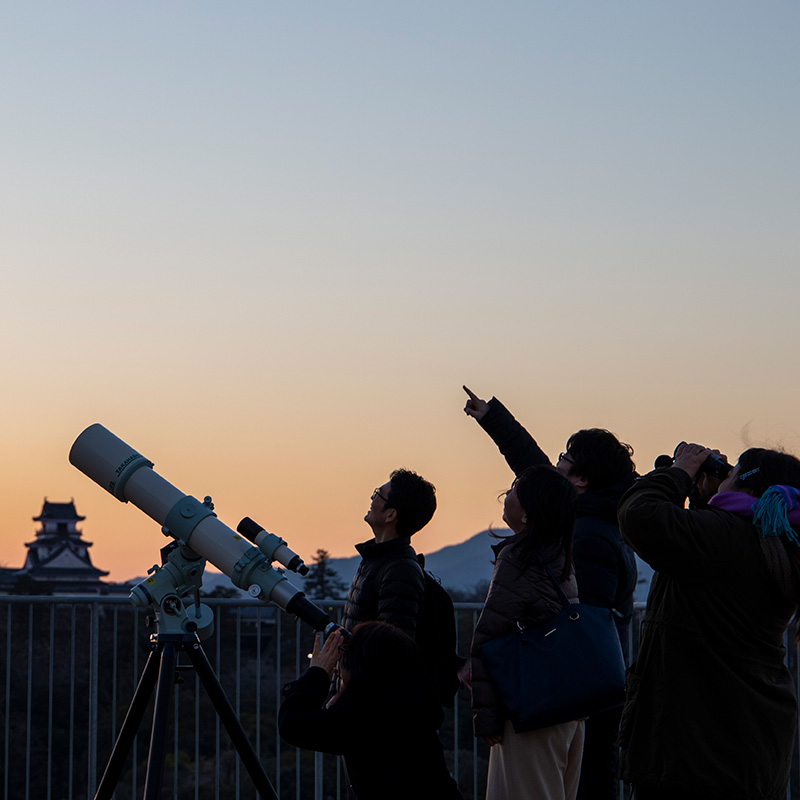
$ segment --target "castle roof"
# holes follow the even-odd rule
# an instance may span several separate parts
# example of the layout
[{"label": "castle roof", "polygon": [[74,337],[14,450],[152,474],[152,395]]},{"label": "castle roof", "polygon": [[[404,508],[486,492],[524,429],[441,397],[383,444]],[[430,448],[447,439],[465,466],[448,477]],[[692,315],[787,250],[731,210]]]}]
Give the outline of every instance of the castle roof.
[{"label": "castle roof", "polygon": [[68,521],[82,521],[86,519],[85,516],[78,515],[74,505],[74,499],[67,503],[58,503],[50,502],[45,498],[42,511],[39,516],[33,518],[33,521],[51,521],[55,520]]},{"label": "castle roof", "polygon": [[108,571],[100,570],[92,565],[88,553],[76,553],[74,549],[65,543],[44,557],[40,556],[37,549],[32,549],[26,566],[28,572],[42,573],[55,571],[65,575],[70,572],[90,573],[96,575],[109,575]]}]

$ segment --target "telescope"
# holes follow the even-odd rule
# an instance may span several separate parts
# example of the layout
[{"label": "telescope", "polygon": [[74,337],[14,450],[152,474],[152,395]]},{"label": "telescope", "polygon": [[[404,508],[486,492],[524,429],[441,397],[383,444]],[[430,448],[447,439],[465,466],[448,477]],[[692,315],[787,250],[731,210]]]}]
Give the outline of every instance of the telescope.
[{"label": "telescope", "polygon": [[[309,625],[315,630],[327,633],[338,627],[323,610],[307,599],[271,562],[277,561],[288,569],[305,575],[308,571],[300,557],[280,538],[263,530],[259,524],[246,517],[239,525],[238,533],[216,518],[210,496],[202,502],[182,492],[153,470],[154,464],[100,424],[93,424],[81,433],[73,444],[69,454],[70,463],[123,503],[130,502],[162,526],[162,532],[209,562],[230,578],[234,585],[265,602],[272,602]],[[135,604],[146,604],[148,588],[145,581],[131,593]]]}]

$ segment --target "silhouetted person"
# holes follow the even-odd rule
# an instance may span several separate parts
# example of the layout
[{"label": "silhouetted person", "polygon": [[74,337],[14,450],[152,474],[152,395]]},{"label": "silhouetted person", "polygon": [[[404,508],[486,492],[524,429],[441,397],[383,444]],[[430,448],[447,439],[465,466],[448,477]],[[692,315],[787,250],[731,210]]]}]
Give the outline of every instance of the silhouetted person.
[{"label": "silhouetted person", "polygon": [[[621,537],[617,523],[617,507],[620,499],[636,478],[631,447],[606,430],[593,428],[577,431],[569,439],[555,466],[573,485],[578,495],[574,532],[573,553],[578,590],[582,603],[616,610],[617,629],[626,660],[629,652],[628,633],[633,611],[633,595],[637,580],[635,556]],[[616,800],[618,793],[618,760],[617,737],[621,708],[594,715],[587,720],[585,738],[579,800]],[[515,474],[520,475],[527,467],[551,464],[550,460],[527,431],[497,399],[484,401],[464,386],[469,398],[463,411],[477,420],[493,440]]]},{"label": "silhouetted person", "polygon": [[[416,643],[403,631],[385,622],[367,622],[356,626],[351,637],[345,640],[339,630],[330,635],[320,651],[317,637],[308,671],[296,681],[287,685],[279,714],[279,732],[286,741],[298,747],[343,756],[351,791],[356,800],[461,800],[461,795],[447,768],[437,730],[442,720],[442,711],[435,690]],[[325,705],[331,679],[337,672],[341,683],[338,693]]]},{"label": "silhouetted person", "polygon": [[424,575],[409,538],[430,522],[436,508],[435,487],[413,471],[401,469],[393,471],[389,480],[373,492],[369,509],[364,519],[373,531],[373,538],[355,546],[362,558],[351,585],[343,611],[342,626],[351,631],[359,622],[378,620],[390,622],[414,637],[424,594]]},{"label": "silhouetted person", "polygon": [[[503,519],[514,534],[493,547],[496,559],[489,591],[473,637],[470,662],[464,677],[471,684],[474,733],[491,746],[486,796],[491,800],[575,800],[580,776],[585,724],[582,719],[531,730],[512,720],[481,657],[481,646],[490,640],[514,633],[520,623],[533,628],[543,625],[563,610],[559,588],[570,602],[578,602],[578,591],[572,561],[573,528],[575,519],[576,492],[569,481],[549,465],[529,468],[515,479],[505,496]],[[548,566],[556,579],[549,577]]]},{"label": "silhouetted person", "polygon": [[800,459],[777,451],[754,448],[743,452],[735,469],[721,482],[704,510],[685,509],[684,505],[700,467],[712,451],[699,445],[680,443],[672,468],[656,470],[641,478],[623,499],[619,511],[620,527],[627,541],[654,570],[637,659],[628,674],[628,693],[620,731],[622,777],[636,785],[636,800],[695,800],[757,800],[785,798],[797,725],[797,700],[794,684],[785,664],[784,632],[800,603]]}]

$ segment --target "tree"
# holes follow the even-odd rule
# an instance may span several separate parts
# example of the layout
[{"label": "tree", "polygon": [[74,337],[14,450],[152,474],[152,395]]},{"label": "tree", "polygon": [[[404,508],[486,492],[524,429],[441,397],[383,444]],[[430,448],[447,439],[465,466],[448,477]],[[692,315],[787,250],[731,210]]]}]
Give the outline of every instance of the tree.
[{"label": "tree", "polygon": [[346,584],[330,564],[330,552],[324,549],[318,549],[312,559],[314,563],[310,567],[304,582],[304,590],[310,599],[333,599],[345,596],[348,588]]}]

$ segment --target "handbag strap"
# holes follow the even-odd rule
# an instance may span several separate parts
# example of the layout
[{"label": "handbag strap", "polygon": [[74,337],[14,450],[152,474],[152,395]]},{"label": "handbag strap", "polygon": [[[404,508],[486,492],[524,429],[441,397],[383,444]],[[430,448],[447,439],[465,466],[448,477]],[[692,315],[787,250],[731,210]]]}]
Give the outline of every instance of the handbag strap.
[{"label": "handbag strap", "polygon": [[569,610],[573,604],[570,602],[562,588],[561,584],[550,567],[542,558],[540,553],[536,550],[535,555],[540,564],[544,567],[552,581],[559,595],[562,605],[565,609]]},{"label": "handbag strap", "polygon": [[[574,604],[570,602],[562,588],[559,581],[549,565],[543,559],[538,550],[533,552],[536,559],[545,570],[552,581],[555,588],[559,596],[562,605],[565,610],[570,611],[574,609]],[[526,626],[523,622],[524,614],[516,622],[518,628],[520,632],[524,630]]]}]

